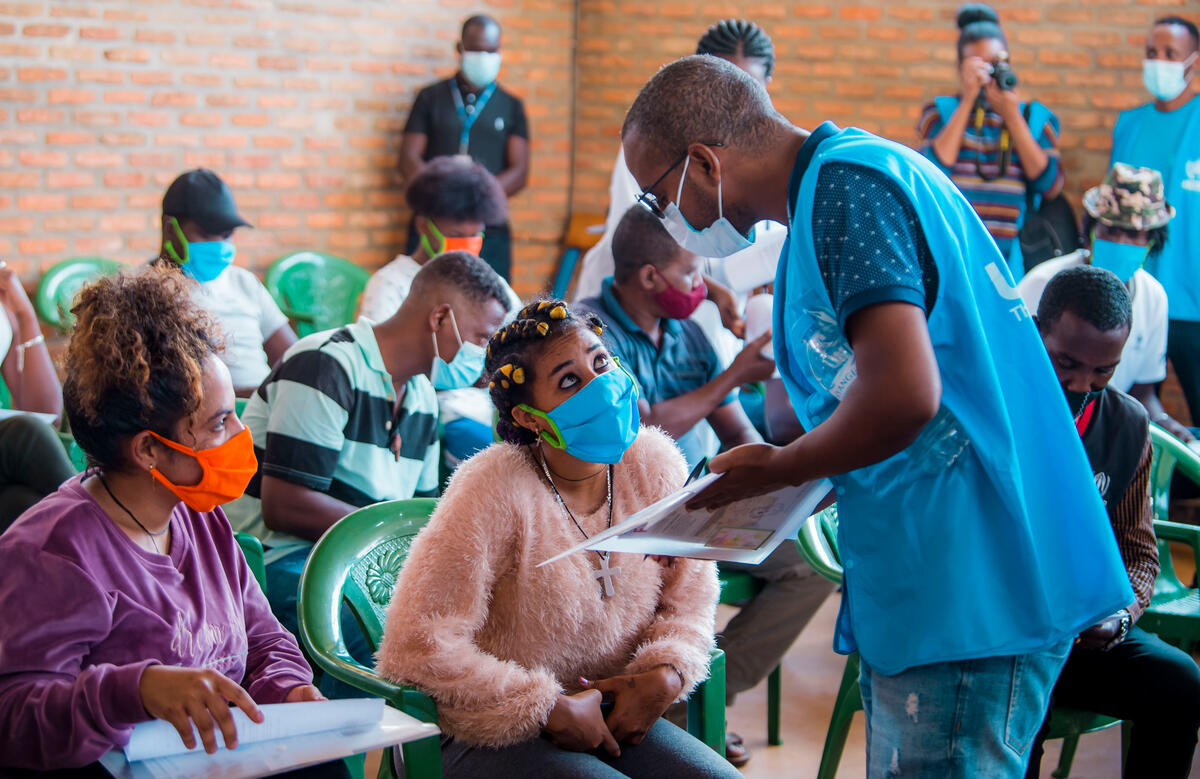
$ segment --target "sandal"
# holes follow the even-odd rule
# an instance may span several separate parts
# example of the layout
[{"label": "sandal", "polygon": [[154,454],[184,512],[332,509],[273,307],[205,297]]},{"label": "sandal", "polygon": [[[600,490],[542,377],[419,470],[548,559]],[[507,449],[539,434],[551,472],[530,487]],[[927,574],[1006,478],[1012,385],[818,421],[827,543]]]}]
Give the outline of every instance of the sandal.
[{"label": "sandal", "polygon": [[745,747],[742,737],[736,733],[728,732],[726,738],[726,746],[725,755],[728,762],[736,768],[741,768],[749,762],[751,755],[749,749]]}]

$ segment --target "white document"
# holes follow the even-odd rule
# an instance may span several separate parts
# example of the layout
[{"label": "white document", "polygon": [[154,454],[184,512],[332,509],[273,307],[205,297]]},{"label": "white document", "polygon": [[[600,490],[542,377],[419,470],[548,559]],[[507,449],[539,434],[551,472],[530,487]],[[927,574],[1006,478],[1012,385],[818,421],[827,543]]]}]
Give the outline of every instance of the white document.
[{"label": "white document", "polygon": [[795,538],[801,525],[832,489],[832,484],[824,479],[736,502],[716,510],[687,511],[684,505],[695,495],[722,475],[709,474],[637,513],[622,522],[539,564],[546,565],[582,550],[608,551],[682,557],[751,564],[759,564],[785,540]]},{"label": "white document", "polygon": [[32,412],[0,408],[0,421],[14,417],[27,415],[38,419],[53,427],[57,427],[56,417],[52,414],[39,412]]},{"label": "white document", "polygon": [[[273,704],[262,705],[263,723],[254,723],[240,708],[230,708],[236,727],[239,745],[330,730],[364,726],[378,723],[383,715],[384,700],[377,698]],[[134,762],[188,751],[175,727],[164,720],[151,720],[137,724],[124,751],[127,760]],[[225,746],[219,729],[216,734],[218,744]],[[197,751],[204,751],[196,733]]]},{"label": "white document", "polygon": [[[265,776],[297,769],[420,739],[439,734],[438,728],[383,704],[382,700],[373,698],[373,706],[380,709],[380,715],[367,724],[349,725],[324,712],[319,714],[322,719],[329,718],[323,731],[248,743],[244,742],[239,728],[239,747],[234,750],[220,749],[210,756],[200,747],[194,750],[132,762],[119,750],[110,751],[100,761],[108,772],[119,779],[237,779]],[[359,701],[332,701],[278,705],[287,707],[350,703]],[[273,706],[263,706],[264,713]],[[176,732],[175,740],[181,742]]]}]

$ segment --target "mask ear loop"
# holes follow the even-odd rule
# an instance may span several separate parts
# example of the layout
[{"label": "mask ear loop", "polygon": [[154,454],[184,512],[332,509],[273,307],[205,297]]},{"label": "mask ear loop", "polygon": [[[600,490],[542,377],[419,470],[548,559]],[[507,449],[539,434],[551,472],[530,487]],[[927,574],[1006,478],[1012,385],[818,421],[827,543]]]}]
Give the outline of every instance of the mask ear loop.
[{"label": "mask ear loop", "polygon": [[562,450],[566,449],[565,441],[557,425],[546,413],[531,407],[526,404],[520,404],[517,408],[544,419],[550,425],[551,431],[540,431],[539,437],[554,448]]},{"label": "mask ear loop", "polygon": [[681,179],[677,191],[675,202],[676,207],[678,210],[680,202],[684,183],[690,162],[690,154],[685,157],[684,166],[681,175]]}]

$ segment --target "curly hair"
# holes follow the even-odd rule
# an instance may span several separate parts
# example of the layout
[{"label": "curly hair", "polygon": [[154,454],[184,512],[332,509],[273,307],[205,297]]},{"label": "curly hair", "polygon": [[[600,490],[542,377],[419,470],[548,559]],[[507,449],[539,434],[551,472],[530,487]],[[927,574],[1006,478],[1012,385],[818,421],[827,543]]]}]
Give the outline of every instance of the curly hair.
[{"label": "curly hair", "polygon": [[189,281],[176,266],[156,265],[142,269],[124,271],[89,284],[80,291],[71,310],[77,320],[65,354],[64,406],[75,438],[93,468],[116,469],[123,466],[121,448],[126,439],[146,429],[170,439],[173,425],[199,408],[205,361],[223,348],[219,328],[212,317],[192,303]]},{"label": "curly hair", "polygon": [[542,299],[533,302],[521,309],[512,322],[493,335],[486,349],[485,374],[489,379],[490,396],[498,414],[497,432],[503,441],[521,445],[533,444],[538,438],[534,432],[516,424],[512,415],[513,409],[527,400],[528,389],[535,376],[535,366],[539,350],[558,337],[585,328],[600,336],[604,331],[604,323],[595,314],[572,311],[564,300]]},{"label": "curly hair", "polygon": [[501,185],[486,168],[465,155],[435,157],[424,165],[408,184],[405,193],[406,200],[413,214],[431,219],[436,223],[440,220],[475,221],[488,225],[502,224],[508,219],[507,198]]}]

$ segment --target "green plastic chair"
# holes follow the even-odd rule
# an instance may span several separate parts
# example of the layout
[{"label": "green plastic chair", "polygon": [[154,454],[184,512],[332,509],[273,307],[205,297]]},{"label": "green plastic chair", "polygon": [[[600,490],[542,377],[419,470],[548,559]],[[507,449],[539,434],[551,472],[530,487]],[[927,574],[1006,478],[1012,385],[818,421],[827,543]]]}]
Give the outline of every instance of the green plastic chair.
[{"label": "green plastic chair", "polygon": [[[859,681],[860,664],[858,653],[853,653],[848,657],[835,702],[818,772],[817,779],[834,779],[854,714],[863,709]],[[796,541],[801,554],[820,575],[840,585],[842,581],[842,568],[837,542],[837,506],[832,506],[808,519],[801,528]],[[1120,720],[1092,713],[1056,707],[1052,712],[1047,740],[1062,738],[1064,742],[1058,765],[1052,775],[1059,779],[1068,778],[1080,735],[1105,729],[1121,724]],[[1127,744],[1127,730],[1123,735],[1123,755]]]},{"label": "green plastic chair", "polygon": [[79,257],[65,260],[53,266],[45,272],[39,284],[36,295],[36,306],[39,316],[47,323],[63,332],[69,331],[74,326],[74,317],[70,312],[75,296],[84,285],[100,277],[116,273],[124,267],[121,263],[100,257]]},{"label": "green plastic chair", "polygon": [[1171,542],[1187,544],[1192,550],[1193,558],[1200,571],[1200,527],[1168,521],[1170,484],[1176,470],[1200,485],[1200,456],[1172,435],[1156,425],[1150,425],[1150,434],[1154,452],[1151,476],[1151,495],[1155,519],[1154,528],[1158,543],[1160,568],[1151,603],[1139,621],[1139,626],[1188,651],[1200,637],[1200,591],[1184,584],[1174,570],[1170,547]]},{"label": "green plastic chair", "polygon": [[266,274],[265,286],[287,316],[295,323],[297,332],[302,336],[355,322],[358,300],[370,277],[369,272],[345,259],[321,252],[301,251],[282,256],[271,265]]},{"label": "green plastic chair", "polygon": [[[340,607],[343,600],[349,605],[374,651],[382,638],[387,609],[397,577],[416,533],[425,525],[435,505],[435,499],[421,498],[385,502],[353,511],[327,531],[314,546],[300,578],[299,629],[301,639],[309,655],[324,672],[367,693],[384,698],[390,705],[427,722],[437,723],[437,709],[434,700],[420,691],[387,681],[349,655],[341,632]],[[688,731],[723,754],[725,734],[724,654],[714,649],[708,681],[698,687],[688,701]],[[441,777],[441,750],[440,737],[434,736],[401,746],[408,777]],[[379,777],[393,777],[390,750],[381,763]]]},{"label": "green plastic chair", "polygon": [[[718,565],[720,585],[720,603],[734,605],[743,604],[751,600],[763,588],[763,583],[744,571],[727,570]],[[767,695],[768,745],[775,746],[782,744],[781,731],[781,668],[778,664],[769,674],[767,680]]]},{"label": "green plastic chair", "polygon": [[77,472],[83,472],[87,466],[87,462],[86,455],[75,440],[70,432],[60,431],[58,433],[60,441],[63,445],[72,464],[76,469]]},{"label": "green plastic chair", "polygon": [[264,556],[264,549],[259,539],[251,534],[239,531],[235,533],[235,538],[245,557],[251,571],[260,587],[266,593],[266,580]]}]

